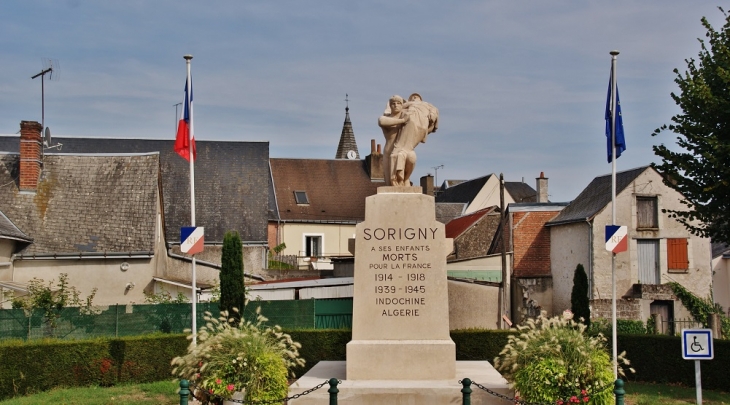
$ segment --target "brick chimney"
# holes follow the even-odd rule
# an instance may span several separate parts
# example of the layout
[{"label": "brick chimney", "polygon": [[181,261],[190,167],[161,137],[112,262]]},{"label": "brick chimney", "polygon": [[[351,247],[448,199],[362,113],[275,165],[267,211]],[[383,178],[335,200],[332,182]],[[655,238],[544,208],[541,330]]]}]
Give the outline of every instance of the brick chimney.
[{"label": "brick chimney", "polygon": [[420,178],[420,186],[422,187],[423,193],[430,196],[434,196],[434,177],[429,174]]},{"label": "brick chimney", "polygon": [[365,157],[365,161],[367,172],[372,182],[373,181],[384,181],[383,168],[383,156],[381,152],[381,145],[376,145],[376,142],[373,138],[371,141],[371,154]]},{"label": "brick chimney", "polygon": [[537,203],[544,203],[548,202],[548,178],[544,177],[544,172],[541,172],[539,177],[536,179]]},{"label": "brick chimney", "polygon": [[20,191],[30,191],[35,192],[41,172],[42,159],[42,140],[41,135],[42,127],[40,123],[33,121],[21,121],[20,126]]}]

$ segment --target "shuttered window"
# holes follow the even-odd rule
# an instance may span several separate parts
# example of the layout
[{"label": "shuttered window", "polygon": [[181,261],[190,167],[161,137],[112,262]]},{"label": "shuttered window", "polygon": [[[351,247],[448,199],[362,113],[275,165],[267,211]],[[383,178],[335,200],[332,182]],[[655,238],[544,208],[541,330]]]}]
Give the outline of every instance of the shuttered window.
[{"label": "shuttered window", "polygon": [[688,240],[685,238],[672,238],[667,240],[668,270],[678,270],[685,271],[689,269],[688,256]]},{"label": "shuttered window", "polygon": [[637,213],[637,228],[640,229],[644,228],[657,229],[658,227],[658,206],[656,197],[636,197]]}]

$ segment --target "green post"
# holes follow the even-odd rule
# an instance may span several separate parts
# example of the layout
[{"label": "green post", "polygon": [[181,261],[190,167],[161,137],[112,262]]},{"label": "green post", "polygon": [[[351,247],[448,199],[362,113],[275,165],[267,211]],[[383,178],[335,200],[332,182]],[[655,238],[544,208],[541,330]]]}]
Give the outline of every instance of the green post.
[{"label": "green post", "polygon": [[335,378],[330,378],[329,383],[330,387],[328,391],[330,395],[329,402],[330,405],[337,405],[338,401],[337,397],[338,395],[339,390],[337,387],[339,380]]},{"label": "green post", "polygon": [[462,405],[471,405],[471,401],[470,396],[472,392],[471,386],[472,382],[469,378],[466,378],[461,381],[461,383],[463,387],[461,391],[463,395],[462,400]]},{"label": "green post", "polygon": [[616,400],[615,404],[618,405],[624,405],[624,397],[625,395],[624,384],[623,380],[619,378],[615,382],[615,387],[614,392]]},{"label": "green post", "polygon": [[179,393],[180,397],[180,401],[179,404],[182,405],[188,405],[188,400],[190,392],[189,387],[189,383],[186,379],[182,379],[179,384],[180,388]]}]

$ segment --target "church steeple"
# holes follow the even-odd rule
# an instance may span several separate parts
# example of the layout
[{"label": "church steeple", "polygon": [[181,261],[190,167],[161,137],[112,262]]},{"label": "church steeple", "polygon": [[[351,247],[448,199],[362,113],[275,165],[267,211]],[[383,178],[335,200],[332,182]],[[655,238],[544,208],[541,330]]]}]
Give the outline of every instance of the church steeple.
[{"label": "church steeple", "polygon": [[359,160],[360,158],[352,126],[349,115],[349,103],[348,96],[346,93],[346,107],[345,109],[346,113],[341,135],[335,159],[348,159],[352,160],[356,159]]}]

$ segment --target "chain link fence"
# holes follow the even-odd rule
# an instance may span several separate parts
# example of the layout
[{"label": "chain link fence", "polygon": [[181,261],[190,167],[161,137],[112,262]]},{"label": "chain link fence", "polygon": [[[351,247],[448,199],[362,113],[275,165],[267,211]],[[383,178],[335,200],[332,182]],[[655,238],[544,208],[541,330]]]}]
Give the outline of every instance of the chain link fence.
[{"label": "chain link fence", "polygon": [[[142,335],[156,332],[171,333],[182,333],[192,325],[192,311],[191,304],[147,304],[143,305],[114,305],[96,308],[93,314],[81,314],[78,308],[64,308],[56,312],[55,326],[51,325],[42,311],[31,312],[20,309],[10,309],[0,310],[0,339],[20,339],[27,340],[51,337],[65,339],[80,339],[98,337],[116,337]],[[256,321],[256,309],[261,307],[261,312],[268,320],[265,324],[271,326],[278,325],[285,329],[351,328],[352,300],[320,300],[310,299],[289,301],[250,301],[244,311],[244,316],[247,320]],[[200,327],[205,324],[203,317],[206,310],[215,316],[219,314],[218,303],[198,303],[197,308],[197,323]]]}]

